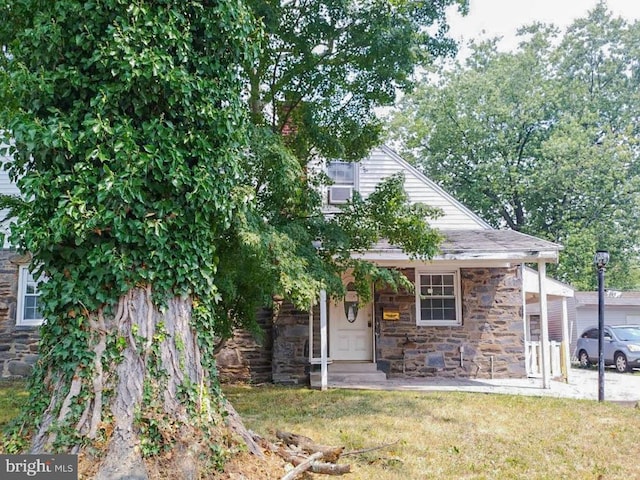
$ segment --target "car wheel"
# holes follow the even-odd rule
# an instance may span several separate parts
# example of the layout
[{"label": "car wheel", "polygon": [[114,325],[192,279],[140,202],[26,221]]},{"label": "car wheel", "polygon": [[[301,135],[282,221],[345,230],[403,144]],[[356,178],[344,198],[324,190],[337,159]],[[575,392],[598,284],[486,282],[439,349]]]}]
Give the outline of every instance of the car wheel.
[{"label": "car wheel", "polygon": [[591,364],[587,352],[584,350],[580,350],[578,357],[580,367],[586,368],[590,366]]},{"label": "car wheel", "polygon": [[628,371],[628,365],[626,356],[623,353],[617,352],[614,358],[615,366],[616,370],[620,373],[623,373]]}]

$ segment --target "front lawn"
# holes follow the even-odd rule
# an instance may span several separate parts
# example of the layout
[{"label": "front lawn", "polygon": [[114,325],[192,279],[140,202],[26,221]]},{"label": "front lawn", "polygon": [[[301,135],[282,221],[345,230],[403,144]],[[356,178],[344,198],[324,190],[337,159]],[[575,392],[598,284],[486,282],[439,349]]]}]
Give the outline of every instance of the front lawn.
[{"label": "front lawn", "polygon": [[432,393],[330,390],[326,392],[269,386],[265,387],[226,387],[225,392],[245,421],[247,427],[272,440],[276,429],[303,434],[320,443],[345,446],[345,452],[393,443],[390,447],[344,458],[343,462],[352,464],[354,474],[348,477],[361,480],[454,479],[598,479],[638,478],[638,462],[635,447],[640,434],[640,410],[615,404],[576,400],[472,393]]}]

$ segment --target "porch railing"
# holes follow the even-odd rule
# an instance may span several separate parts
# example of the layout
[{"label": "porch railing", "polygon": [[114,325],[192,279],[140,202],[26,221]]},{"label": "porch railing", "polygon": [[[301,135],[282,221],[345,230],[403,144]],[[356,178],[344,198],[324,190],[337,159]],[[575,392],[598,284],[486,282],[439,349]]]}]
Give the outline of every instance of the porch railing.
[{"label": "porch railing", "polygon": [[[542,346],[540,341],[531,341],[527,343],[527,373],[529,377],[540,378],[542,377]],[[556,378],[563,377],[562,367],[561,342],[553,341],[549,341],[549,347],[550,351],[549,354],[551,370],[551,377]]]}]

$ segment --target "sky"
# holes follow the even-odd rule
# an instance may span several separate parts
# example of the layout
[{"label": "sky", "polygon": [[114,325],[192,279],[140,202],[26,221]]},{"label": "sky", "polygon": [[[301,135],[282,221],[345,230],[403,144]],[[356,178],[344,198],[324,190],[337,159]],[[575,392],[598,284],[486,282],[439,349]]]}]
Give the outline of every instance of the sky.
[{"label": "sky", "polygon": [[[538,21],[546,23],[552,23],[561,28],[565,28],[577,18],[583,17],[597,4],[598,0],[470,0],[469,14],[464,18],[453,9],[449,12],[448,21],[450,28],[450,37],[465,44],[469,39],[491,38],[497,36],[504,36],[503,40],[499,45],[500,50],[509,50],[517,46],[515,32],[520,26]],[[640,0],[607,0],[609,10],[628,21],[640,20]]]}]

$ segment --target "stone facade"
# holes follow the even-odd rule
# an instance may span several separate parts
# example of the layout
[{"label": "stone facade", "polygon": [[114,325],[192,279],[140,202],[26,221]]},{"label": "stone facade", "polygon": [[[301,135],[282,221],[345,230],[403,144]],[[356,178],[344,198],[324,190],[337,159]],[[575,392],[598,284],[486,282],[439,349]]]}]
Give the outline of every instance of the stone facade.
[{"label": "stone facade", "polygon": [[236,329],[234,336],[226,343],[224,347],[216,356],[217,369],[222,382],[233,383],[270,383],[272,379],[272,352],[273,348],[272,333],[272,319],[273,315],[271,309],[262,309],[257,314],[257,320],[261,330],[260,339],[246,330]]},{"label": "stone facade", "polygon": [[[417,326],[415,319],[415,294],[382,291],[376,293],[376,330],[378,334],[376,345],[376,355],[379,367],[391,377],[405,376],[412,377],[434,376],[441,377],[503,378],[514,377],[518,378],[525,377],[524,334],[522,298],[522,281],[519,274],[519,267],[506,268],[483,268],[461,269],[462,310],[463,320],[461,326]],[[400,309],[400,321],[382,321],[382,311],[386,308]],[[414,281],[414,269],[403,271],[410,280]]]},{"label": "stone facade", "polygon": [[19,269],[20,265],[28,262],[28,258],[18,255],[12,251],[4,249],[0,251],[0,378],[15,378],[28,376],[38,357],[39,328],[30,326],[17,326],[16,321]]},{"label": "stone facade", "polygon": [[[274,383],[291,384],[308,384],[309,378],[309,312],[296,309],[293,305],[285,302],[282,306],[273,327],[273,341],[272,378]],[[316,321],[314,324],[320,323]]]},{"label": "stone facade", "polygon": [[[474,268],[460,269],[463,325],[452,327],[435,327],[417,326],[415,319],[415,294],[405,292],[395,293],[388,290],[376,290],[375,296],[376,356],[379,369],[385,371],[389,377],[416,377],[521,378],[526,376],[525,364],[522,283],[519,265],[508,268]],[[274,326],[273,333],[273,382],[278,383],[308,384],[309,376],[309,313],[285,304]],[[314,311],[314,349],[319,349],[318,314],[317,307]],[[400,320],[383,320],[384,308],[400,311]],[[414,282],[415,270],[407,269],[403,273]]]},{"label": "stone facade", "polygon": [[[280,384],[305,385],[309,383],[309,312],[296,309],[292,304],[285,302],[277,308],[279,313],[274,316],[269,309],[259,319],[265,335],[264,342],[260,346],[247,331],[238,330],[217,357],[218,370],[222,382],[241,382],[252,383],[271,382]],[[319,313],[317,307],[314,311],[314,350],[319,353]]]}]

